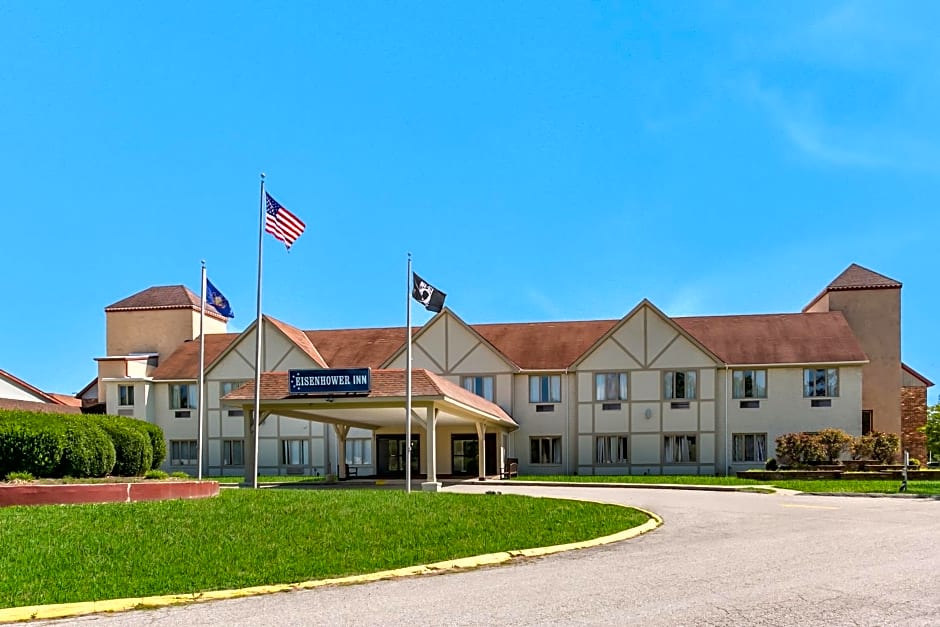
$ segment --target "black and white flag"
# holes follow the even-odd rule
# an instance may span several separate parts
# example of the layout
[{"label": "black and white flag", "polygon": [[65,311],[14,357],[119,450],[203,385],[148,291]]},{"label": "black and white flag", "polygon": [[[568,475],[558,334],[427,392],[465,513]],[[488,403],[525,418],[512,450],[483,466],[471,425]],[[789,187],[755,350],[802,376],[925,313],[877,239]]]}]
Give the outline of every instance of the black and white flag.
[{"label": "black and white flag", "polygon": [[443,307],[446,294],[430,285],[413,272],[413,285],[412,296],[419,302],[429,311],[436,312],[440,312]]}]

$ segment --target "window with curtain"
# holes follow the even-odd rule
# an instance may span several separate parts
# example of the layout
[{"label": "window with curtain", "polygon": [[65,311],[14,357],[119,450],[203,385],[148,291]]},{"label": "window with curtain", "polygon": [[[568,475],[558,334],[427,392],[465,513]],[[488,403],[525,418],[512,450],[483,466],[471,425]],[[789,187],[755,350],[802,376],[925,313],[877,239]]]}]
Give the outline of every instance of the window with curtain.
[{"label": "window with curtain", "polygon": [[304,465],[308,463],[309,455],[309,441],[302,439],[285,439],[281,441],[281,462],[285,465]]},{"label": "window with curtain", "polygon": [[623,401],[628,400],[627,373],[622,372],[620,373],[595,373],[595,400],[600,401]]},{"label": "window with curtain", "polygon": [[122,385],[118,385],[118,405],[123,407],[134,406],[135,393],[134,385]]},{"label": "window with curtain", "polygon": [[732,440],[732,448],[733,454],[731,459],[735,462],[762,462],[766,461],[766,434],[733,434]]},{"label": "window with curtain", "polygon": [[466,376],[461,378],[461,385],[467,390],[489,401],[494,401],[494,378],[491,376]]},{"label": "window with curtain", "polygon": [[762,399],[767,398],[766,388],[767,374],[767,370],[734,370],[732,373],[732,390],[734,399]]},{"label": "window with curtain", "polygon": [[543,436],[541,437],[530,437],[530,462],[533,464],[561,464],[561,436]]},{"label": "window with curtain", "polygon": [[244,466],[244,439],[227,439],[222,441],[222,464],[225,466]]},{"label": "window with curtain", "polygon": [[697,461],[696,435],[664,435],[664,463],[669,464],[692,463]]},{"label": "window with curtain", "polygon": [[839,397],[839,371],[837,368],[804,369],[804,397]]},{"label": "window with curtain", "polygon": [[198,449],[196,440],[170,440],[170,465],[196,465],[198,462]]},{"label": "window with curtain", "polygon": [[170,409],[196,409],[198,400],[197,387],[195,384],[172,384],[170,387]]},{"label": "window with curtain", "polygon": [[664,371],[664,398],[668,400],[683,399],[687,400],[696,398],[696,389],[697,371],[692,370],[690,371]]},{"label": "window with curtain", "polygon": [[349,465],[372,465],[372,438],[349,438],[346,440],[345,453],[345,463]]},{"label": "window with curtain", "polygon": [[625,464],[628,460],[627,448],[628,440],[627,436],[619,435],[604,435],[595,437],[595,463],[600,465],[605,464]]},{"label": "window with curtain", "polygon": [[530,403],[556,403],[561,402],[561,396],[560,375],[530,375]]}]

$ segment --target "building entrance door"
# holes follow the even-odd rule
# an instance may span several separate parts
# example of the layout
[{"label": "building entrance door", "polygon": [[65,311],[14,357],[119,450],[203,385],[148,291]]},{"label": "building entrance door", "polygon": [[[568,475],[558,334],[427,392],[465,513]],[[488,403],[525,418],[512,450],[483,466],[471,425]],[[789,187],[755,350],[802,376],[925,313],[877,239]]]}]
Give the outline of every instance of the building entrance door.
[{"label": "building entrance door", "polygon": [[[467,434],[453,434],[452,439],[452,474],[457,475],[479,476],[479,443],[477,435]],[[496,433],[487,433],[484,440],[486,475],[493,475],[497,474],[496,443]]]},{"label": "building entrance door", "polygon": [[[377,462],[376,471],[377,475],[384,476],[404,477],[405,473],[407,453],[405,446],[405,435],[376,435]],[[419,435],[413,434],[412,439],[411,469],[413,476],[418,474],[420,458]]]}]

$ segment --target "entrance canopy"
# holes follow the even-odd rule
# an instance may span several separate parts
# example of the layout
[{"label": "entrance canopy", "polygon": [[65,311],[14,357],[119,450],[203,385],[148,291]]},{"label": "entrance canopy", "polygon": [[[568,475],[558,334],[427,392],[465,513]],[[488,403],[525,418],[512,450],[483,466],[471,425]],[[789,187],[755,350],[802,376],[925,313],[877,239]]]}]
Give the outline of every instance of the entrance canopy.
[{"label": "entrance canopy", "polygon": [[[371,371],[371,389],[367,394],[351,395],[291,395],[288,372],[267,372],[261,374],[260,397],[260,419],[270,414],[333,424],[343,451],[346,437],[351,426],[372,430],[398,427],[405,428],[406,371],[402,369],[377,369]],[[504,433],[518,429],[518,424],[499,406],[438,375],[423,369],[413,369],[412,374],[412,420],[425,429],[429,441],[426,448],[428,482],[436,482],[436,431],[438,426],[473,427],[481,440],[487,431]],[[248,427],[253,428],[254,420],[247,420],[254,412],[255,383],[251,380],[222,398],[223,405],[243,407]],[[248,438],[248,458],[255,456],[253,438]],[[340,464],[340,477],[345,474],[344,464]]]}]

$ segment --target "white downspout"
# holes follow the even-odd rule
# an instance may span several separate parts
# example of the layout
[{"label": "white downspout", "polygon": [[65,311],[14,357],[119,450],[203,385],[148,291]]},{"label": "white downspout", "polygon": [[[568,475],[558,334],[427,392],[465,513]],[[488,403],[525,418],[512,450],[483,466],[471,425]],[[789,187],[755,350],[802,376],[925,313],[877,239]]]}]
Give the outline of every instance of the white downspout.
[{"label": "white downspout", "polygon": [[726,364],[725,381],[724,410],[724,464],[726,468],[726,476],[730,476],[730,464],[729,449],[730,433],[728,432],[729,426],[730,383],[730,366]]},{"label": "white downspout", "polygon": [[568,379],[568,370],[566,367],[564,371],[565,376],[565,380],[569,388],[567,392],[565,427],[566,438],[569,442],[569,450],[565,457],[565,474],[570,476],[570,468],[569,463],[572,451],[576,451],[577,442],[571,438],[570,425],[570,421],[571,391],[572,387]]}]

